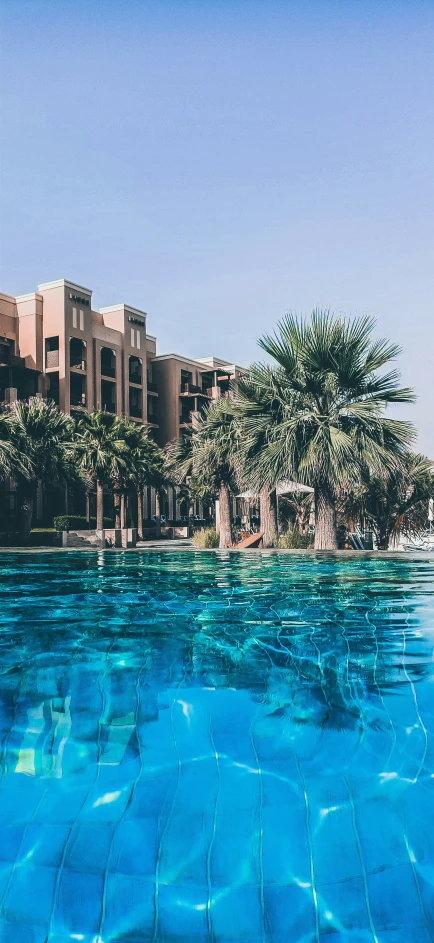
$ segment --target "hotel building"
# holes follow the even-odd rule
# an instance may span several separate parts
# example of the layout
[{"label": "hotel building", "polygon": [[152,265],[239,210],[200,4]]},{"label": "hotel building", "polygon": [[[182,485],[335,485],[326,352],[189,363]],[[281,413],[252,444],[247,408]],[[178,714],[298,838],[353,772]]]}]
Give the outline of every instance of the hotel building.
[{"label": "hotel building", "polygon": [[[0,293],[0,404],[6,404],[35,395],[52,399],[63,411],[76,415],[85,410],[104,410],[149,425],[151,435],[160,446],[181,436],[205,404],[228,392],[230,381],[243,372],[239,366],[213,357],[193,359],[176,354],[157,355],[155,336],[147,334],[147,313],[124,303],[94,310],[92,306],[92,291],[65,279],[39,284],[37,292],[14,297]],[[175,497],[169,496],[167,514],[176,517]],[[148,513],[155,505],[151,496]]]}]

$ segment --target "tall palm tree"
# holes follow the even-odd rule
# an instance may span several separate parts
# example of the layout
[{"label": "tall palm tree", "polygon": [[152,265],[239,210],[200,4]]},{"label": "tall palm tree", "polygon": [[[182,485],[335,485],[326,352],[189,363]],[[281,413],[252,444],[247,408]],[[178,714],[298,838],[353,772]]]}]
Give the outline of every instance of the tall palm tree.
[{"label": "tall palm tree", "polygon": [[147,425],[139,425],[128,419],[123,419],[122,424],[125,441],[128,450],[127,465],[122,477],[125,487],[132,486],[136,492],[137,500],[137,517],[139,538],[143,539],[143,489],[148,486],[154,486],[158,493],[166,479],[164,455],[162,451],[150,437]]},{"label": "tall palm tree", "polygon": [[[268,444],[273,423],[277,421],[279,402],[276,403],[274,375],[271,367],[261,365],[254,365],[250,368],[248,376],[239,379],[233,389],[233,400],[236,420],[239,431],[239,455],[243,470],[243,477],[247,485],[255,485],[257,481],[257,460]],[[277,546],[278,532],[276,483],[271,479],[261,479],[259,496],[260,508],[260,525],[264,535],[262,544],[266,547]]]},{"label": "tall palm tree", "polygon": [[92,413],[83,413],[78,422],[76,435],[75,450],[77,460],[80,468],[91,480],[96,482],[97,502],[96,527],[98,531],[103,529],[103,497],[105,484],[116,485],[128,469],[128,447],[125,440],[125,431],[122,420],[113,414],[103,411],[96,411]]},{"label": "tall palm tree", "polygon": [[77,482],[78,475],[74,460],[74,422],[70,417],[62,413],[53,402],[34,397],[26,401],[18,401],[6,409],[4,417],[17,460],[13,468],[13,477],[16,479],[20,520],[21,537],[27,542],[30,534],[35,497],[39,483],[48,486]]},{"label": "tall palm tree", "polygon": [[196,493],[205,496],[211,494],[219,500],[220,532],[220,549],[232,546],[232,518],[231,495],[237,492],[238,450],[238,440],[239,436],[232,402],[226,398],[221,398],[209,406],[202,415],[196,417],[190,434],[171,444],[167,450],[167,467],[174,481],[179,484],[189,478],[189,483]]},{"label": "tall palm tree", "polygon": [[398,538],[401,534],[407,537],[420,536],[425,530],[428,518],[429,501],[434,497],[434,463],[422,455],[409,453],[403,456],[399,465],[390,471],[374,474],[367,467],[362,469],[360,481],[354,486],[343,487],[341,495],[341,507],[344,517],[348,520],[364,520],[374,531],[379,549],[388,549],[391,540]]},{"label": "tall palm tree", "polygon": [[258,485],[277,483],[280,478],[291,477],[313,487],[315,492],[315,549],[337,549],[336,514],[336,491],[342,479],[357,475],[361,462],[375,471],[396,466],[414,437],[412,424],[387,417],[384,413],[386,406],[393,403],[408,403],[414,400],[413,391],[399,387],[399,372],[394,369],[384,370],[400,351],[397,346],[385,340],[372,340],[373,319],[365,317],[349,321],[333,317],[328,311],[314,310],[308,322],[289,315],[280,322],[274,335],[265,335],[258,343],[276,364],[269,377],[271,407],[258,417],[253,416],[245,425],[245,433],[254,443],[258,424],[268,423],[265,446],[257,456],[251,472]]}]

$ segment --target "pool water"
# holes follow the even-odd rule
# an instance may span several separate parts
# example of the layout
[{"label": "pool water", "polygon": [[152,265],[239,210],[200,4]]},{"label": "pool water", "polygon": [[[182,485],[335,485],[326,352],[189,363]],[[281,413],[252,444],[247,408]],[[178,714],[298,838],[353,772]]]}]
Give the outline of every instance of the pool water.
[{"label": "pool water", "polygon": [[241,943],[429,943],[434,941],[434,560],[318,557],[255,551],[242,554],[171,552],[1,554],[0,561],[0,735],[2,743],[0,793],[0,943]]}]

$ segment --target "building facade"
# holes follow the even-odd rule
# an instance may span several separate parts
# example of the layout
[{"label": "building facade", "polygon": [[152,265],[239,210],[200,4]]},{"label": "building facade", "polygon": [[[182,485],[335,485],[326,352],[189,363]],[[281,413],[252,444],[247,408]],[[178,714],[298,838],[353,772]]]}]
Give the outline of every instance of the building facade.
[{"label": "building facade", "polygon": [[[147,313],[124,303],[94,310],[92,306],[92,291],[71,281],[61,279],[39,285],[37,292],[14,297],[0,293],[0,406],[35,395],[51,399],[64,411],[77,416],[83,411],[103,410],[121,416],[126,416],[139,423],[148,423],[151,435],[160,446],[182,436],[206,404],[228,393],[230,382],[242,373],[242,368],[215,357],[193,359],[177,354],[157,355],[155,336],[147,334]],[[179,516],[176,495],[170,493],[165,510],[169,517]],[[149,517],[155,510],[154,497],[150,494],[145,500]]]},{"label": "building facade", "polygon": [[142,422],[148,419],[148,376],[152,387],[152,358],[156,352],[156,339],[146,333],[146,313],[125,304],[113,306],[96,311],[92,309],[92,291],[62,279],[37,286],[38,292],[15,297],[0,295],[0,401],[7,403],[36,393],[53,400],[65,412],[78,413],[83,410],[103,409]]}]

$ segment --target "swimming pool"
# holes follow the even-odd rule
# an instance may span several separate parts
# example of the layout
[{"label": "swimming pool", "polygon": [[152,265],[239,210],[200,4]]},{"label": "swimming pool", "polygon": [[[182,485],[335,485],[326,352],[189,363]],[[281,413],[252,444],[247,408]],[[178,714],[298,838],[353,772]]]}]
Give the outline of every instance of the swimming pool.
[{"label": "swimming pool", "polygon": [[0,943],[196,943],[345,943],[428,943],[434,941],[434,662],[434,560],[304,556],[255,552],[245,554],[180,552],[2,554],[0,558],[0,733],[2,745],[0,796]]}]

